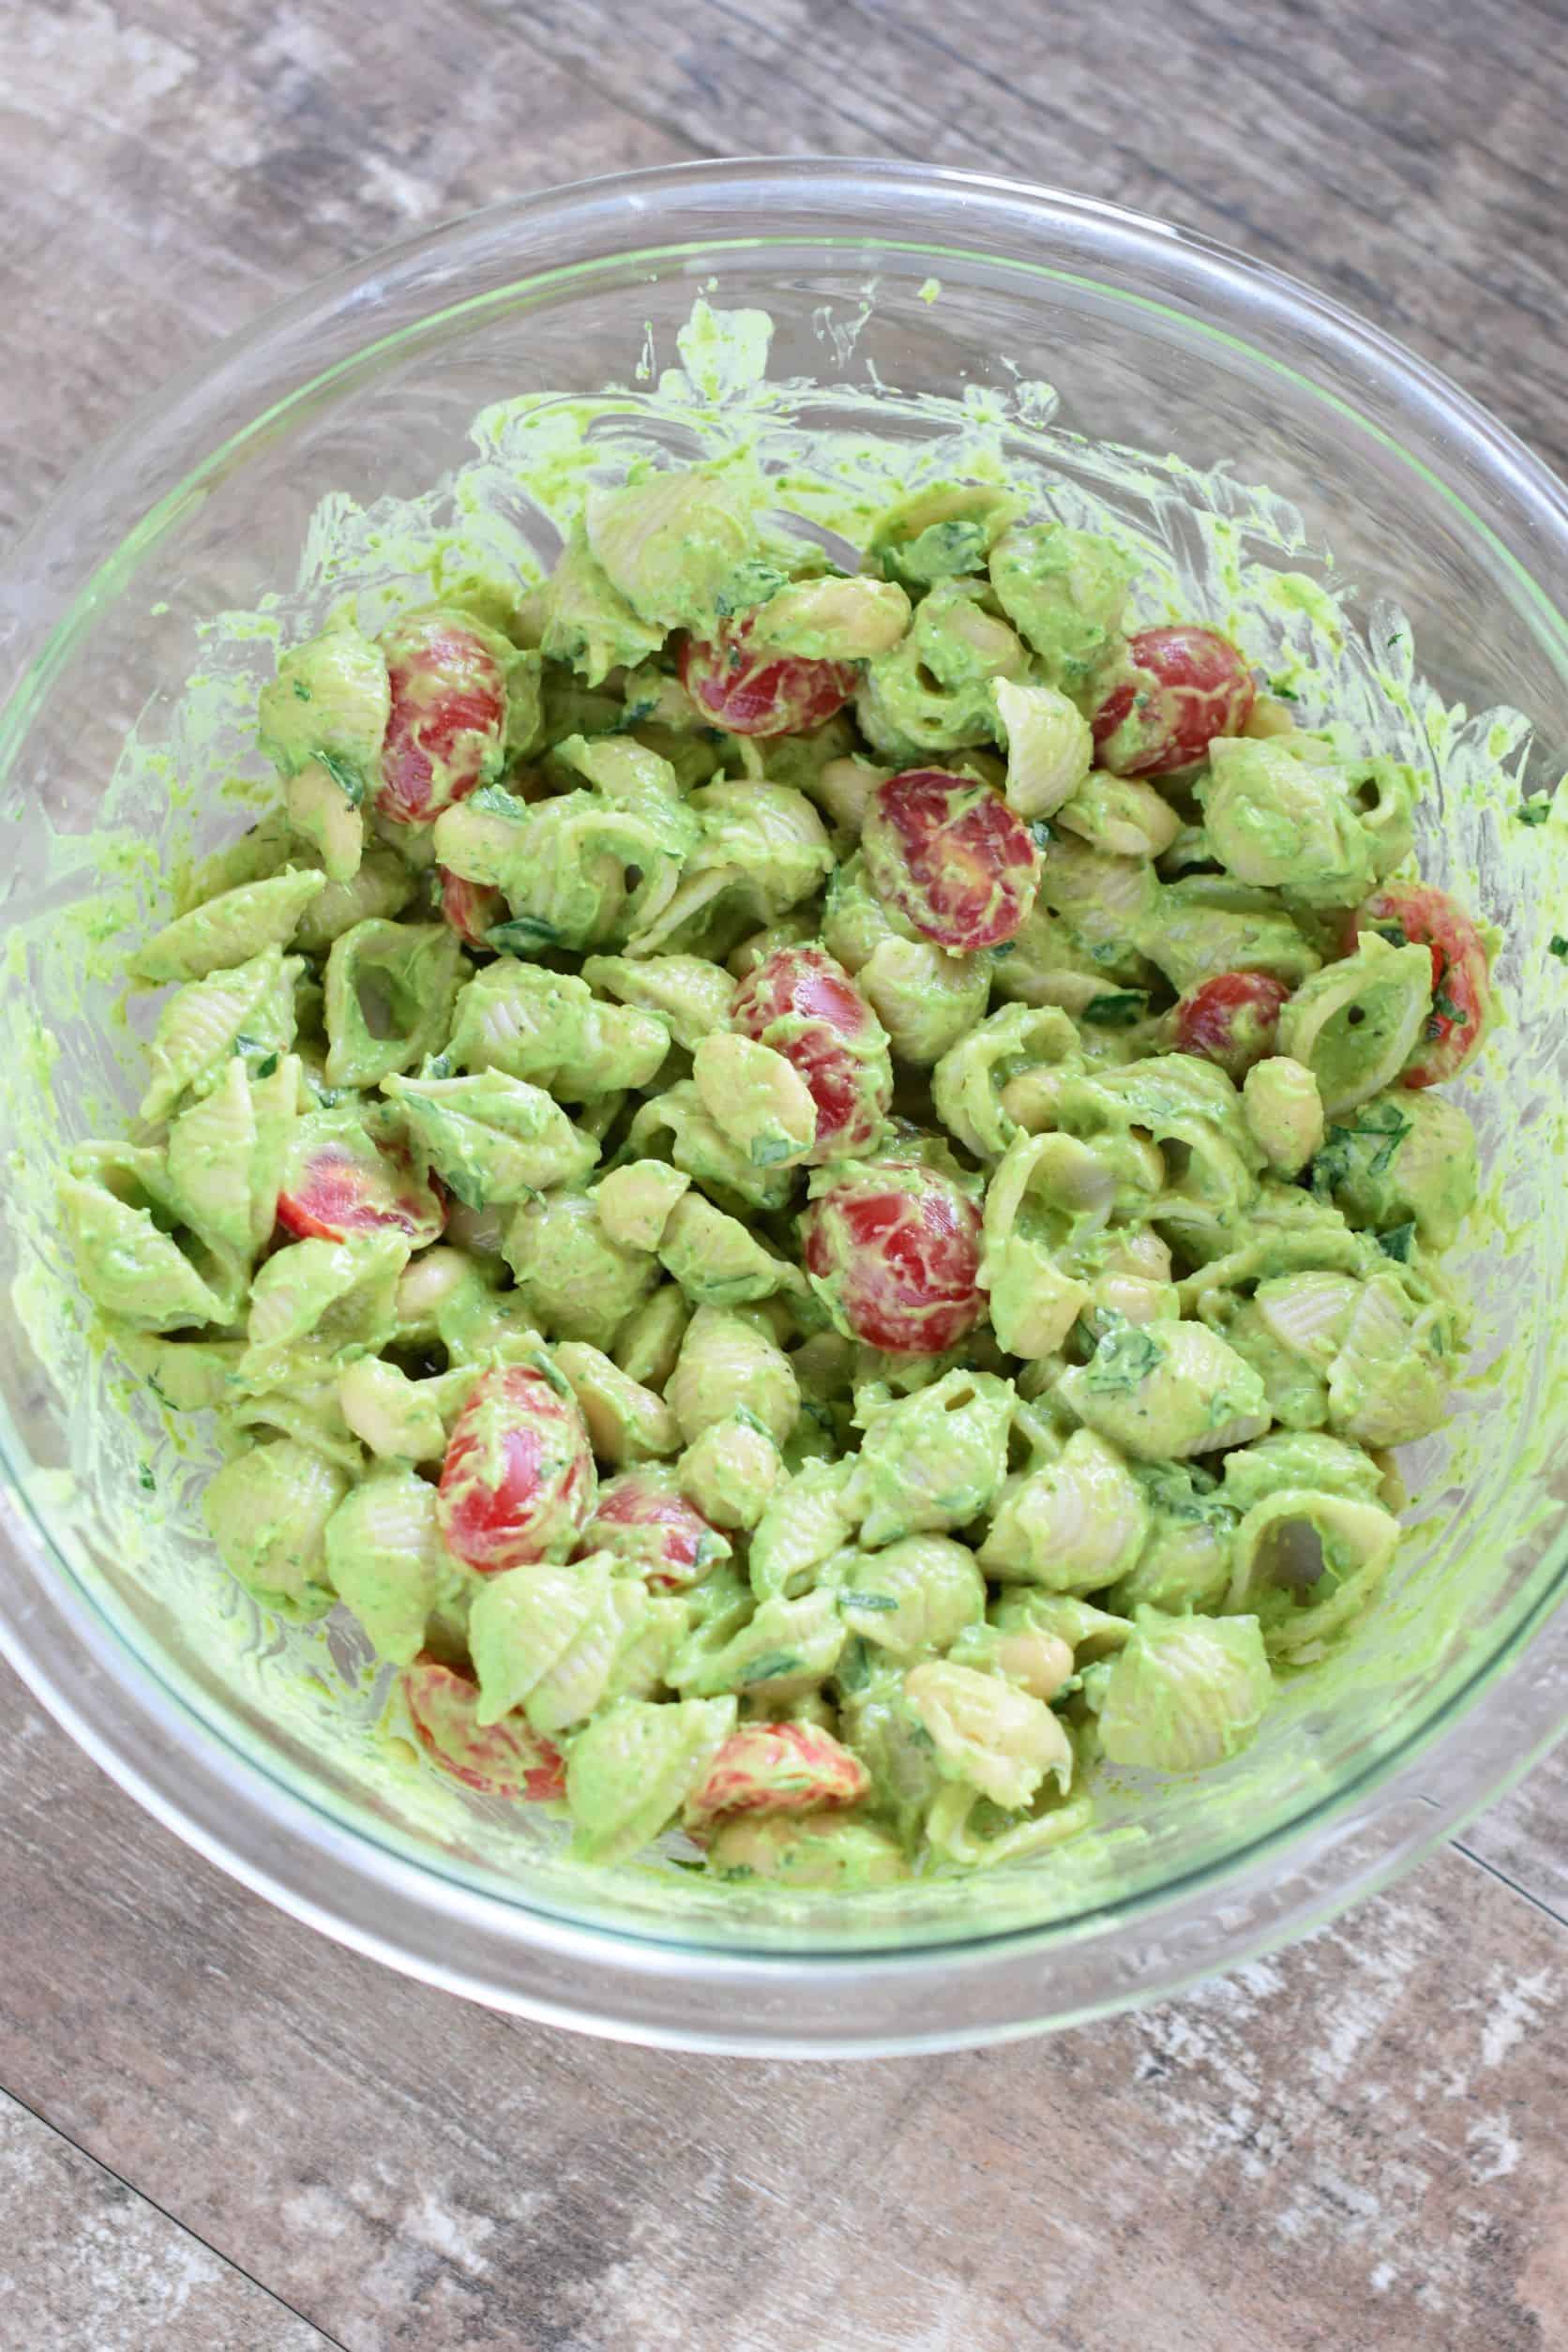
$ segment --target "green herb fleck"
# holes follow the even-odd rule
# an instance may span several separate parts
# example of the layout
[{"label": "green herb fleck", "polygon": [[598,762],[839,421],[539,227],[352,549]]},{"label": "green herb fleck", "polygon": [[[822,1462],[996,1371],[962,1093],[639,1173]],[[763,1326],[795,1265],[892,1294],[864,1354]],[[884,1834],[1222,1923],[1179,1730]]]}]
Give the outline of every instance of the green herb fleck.
[{"label": "green herb fleck", "polygon": [[502,948],[526,951],[557,945],[561,938],[557,927],[542,918],[517,916],[490,927],[487,934],[488,944]]},{"label": "green herb fleck", "polygon": [[156,1481],[154,1473],[149,1464],[143,1460],[139,1467],[138,1478],[140,1486],[143,1491],[151,1492],[156,1490]]},{"label": "green herb fleck", "polygon": [[1392,1259],[1401,1264],[1408,1263],[1417,1229],[1412,1219],[1379,1234],[1377,1240],[1379,1248]]},{"label": "green herb fleck", "polygon": [[521,822],[528,814],[527,805],[496,781],[481,786],[468,796],[467,805],[470,808],[478,808]]},{"label": "green herb fleck", "polygon": [[852,1694],[857,1693],[867,1688],[870,1681],[869,1654],[864,1638],[856,1636],[848,1642],[840,1655],[834,1674],[841,1691]]},{"label": "green herb fleck", "polygon": [[279,1057],[277,1051],[266,1053],[256,1065],[255,1072],[256,1078],[264,1080],[274,1075],[279,1065]]},{"label": "green herb fleck", "polygon": [[303,703],[308,703],[312,700],[309,686],[301,679],[296,677],[293,682],[293,691],[296,699]]},{"label": "green herb fleck", "polygon": [[1016,952],[1016,942],[1008,941],[992,947],[989,952],[994,960],[1000,960],[1011,956]]},{"label": "green herb fleck", "polygon": [[365,798],[365,783],[356,768],[339,754],[323,749],[316,752],[317,761],[339,787],[352,807],[358,807]]},{"label": "green herb fleck", "polygon": [[772,1433],[765,1422],[749,1407],[742,1404],[735,1407],[731,1417],[741,1425],[772,1440]]},{"label": "green herb fleck", "polygon": [[1290,703],[1298,703],[1302,699],[1297,690],[1282,678],[1271,679],[1269,691],[1275,699]]},{"label": "green herb fleck", "polygon": [[803,1662],[798,1652],[780,1651],[767,1652],[746,1667],[739,1678],[743,1687],[780,1678],[800,1671]]},{"label": "green herb fleck", "polygon": [[1105,992],[1091,999],[1082,1010],[1081,1018],[1091,1025],[1111,1028],[1130,1027],[1143,1018],[1147,1013],[1148,1000],[1145,992],[1137,990]]},{"label": "green herb fleck", "polygon": [[845,1591],[840,1593],[839,1604],[841,1609],[854,1608],[866,1611],[885,1612],[896,1611],[899,1605],[896,1597],[890,1594],[854,1591]]},{"label": "green herb fleck", "polygon": [[724,587],[715,596],[714,609],[717,618],[726,619],[762,604],[789,584],[786,575],[776,566],[760,558],[749,558],[738,565]]},{"label": "green herb fleck", "polygon": [[1131,1394],[1164,1362],[1160,1345],[1140,1327],[1128,1326],[1104,1335],[1085,1373],[1085,1385],[1097,1394]]},{"label": "green herb fleck", "polygon": [[1541,825],[1547,822],[1552,808],[1552,797],[1543,793],[1527,799],[1521,803],[1515,812],[1518,822],[1532,827]]},{"label": "green herb fleck", "polygon": [[1560,934],[1553,934],[1548,945],[1548,953],[1561,960],[1568,961],[1568,939]]},{"label": "green herb fleck", "polygon": [[1411,1123],[1391,1101],[1369,1111],[1360,1123],[1333,1123],[1328,1127],[1324,1145],[1311,1163],[1312,1186],[1320,1193],[1345,1182],[1350,1174],[1359,1140],[1369,1140],[1374,1147],[1365,1155],[1365,1171],[1370,1177],[1384,1174],[1404,1138],[1410,1133]]}]

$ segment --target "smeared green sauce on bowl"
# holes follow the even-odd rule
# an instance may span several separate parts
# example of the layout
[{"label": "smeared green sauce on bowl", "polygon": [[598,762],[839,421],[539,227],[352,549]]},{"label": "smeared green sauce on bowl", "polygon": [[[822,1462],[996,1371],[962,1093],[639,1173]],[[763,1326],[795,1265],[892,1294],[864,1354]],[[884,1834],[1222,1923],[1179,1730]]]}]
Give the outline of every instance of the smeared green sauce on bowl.
[{"label": "smeared green sauce on bowl", "polygon": [[[335,625],[375,637],[410,607],[439,606],[502,627],[595,497],[649,464],[698,463],[743,502],[805,520],[833,563],[871,542],[889,509],[957,482],[1118,543],[1130,562],[1133,625],[1203,617],[1231,637],[1304,728],[1345,760],[1380,751],[1421,775],[1417,821],[1490,881],[1513,860],[1532,882],[1510,906],[1502,989],[1564,985],[1552,942],[1561,916],[1561,818],[1517,822],[1530,726],[1519,714],[1446,708],[1389,633],[1392,671],[1376,659],[1345,616],[1343,586],[1285,503],[1230,480],[1054,432],[1048,386],[902,404],[916,431],[894,442],[878,430],[898,399],[836,395],[834,425],[799,425],[803,388],[767,379],[768,321],[760,313],[715,314],[701,304],[656,389],[500,402],[475,420],[474,460],[420,500],[323,503],[309,531],[296,586],[262,610],[215,618],[182,706],[131,731],[93,833],[57,840],[50,910],[12,932],[7,968],[39,1017],[2,1079],[15,1127],[29,1142],[13,1159],[13,1210],[25,1244],[15,1302],[32,1344],[71,1409],[72,1463],[38,1497],[68,1547],[81,1535],[116,1556],[122,1618],[152,1595],[210,1673],[308,1758],[329,1757],[334,1776],[384,1787],[401,1822],[498,1862],[549,1855],[564,1833],[549,1810],[471,1805],[385,1730],[386,1669],[342,1615],[286,1631],[218,1572],[200,1535],[200,1498],[214,1463],[204,1423],[163,1410],[156,1367],[103,1347],[59,1247],[59,1138],[123,1132],[120,1093],[141,1090],[143,1003],[124,991],[128,956],[177,909],[200,912],[215,882],[195,862],[276,804],[278,785],[252,753],[255,703],[279,652]],[[1207,1756],[1182,1696],[1191,1658],[1162,1651],[1168,1611],[1128,1598],[1117,1636],[1042,1609],[1011,1634],[1071,1638],[1081,1713],[1143,1726],[1121,1741],[1124,1764],[1215,1761],[1205,1782],[1147,1781],[1099,1761],[1086,1731],[1078,1787],[1057,1805],[988,1796],[944,1814],[944,1853],[910,1844],[925,1871],[992,1862],[987,1903],[1003,1919],[1014,1868],[1001,1841],[1046,1824],[1017,1849],[1069,1885],[1108,1892],[1159,1847],[1163,1822],[1185,1803],[1244,1817],[1318,1769],[1291,1729],[1444,1665],[1485,1574],[1484,1547],[1525,1542],[1544,1506],[1527,1434],[1552,1403],[1494,1304],[1472,1324],[1455,1421],[1409,1473],[1418,1506],[1463,1489],[1475,1551],[1423,1542],[1421,1521],[1348,1642],[1328,1623],[1319,1654],[1293,1655],[1245,1755]],[[744,1907],[749,1888],[873,1886],[887,1871],[883,1830],[907,1828],[891,1798],[870,1812],[734,1840],[726,1894]],[[1484,1091],[1529,1089],[1500,1027],[1458,1098],[1478,1101],[1485,1191],[1456,1257],[1505,1253],[1522,1219],[1562,1215],[1555,1187],[1535,1195]],[[1076,1007],[1113,1069],[1138,1052],[1145,998],[1109,967]],[[689,552],[670,557],[680,623],[723,622],[726,583]],[[785,1641],[741,1659],[731,1685],[788,1692],[793,1651]],[[865,1692],[854,1692],[884,1789],[908,1767],[885,1753],[912,1726],[882,1726]],[[787,1163],[792,1135],[752,1099],[746,1150]],[[1208,1661],[1236,1693],[1229,1723],[1253,1734],[1249,1657]],[[438,1649],[461,1650],[462,1577],[432,1597]],[[914,560],[927,596],[969,553],[927,535]],[[1531,1166],[1549,1166],[1561,1145],[1560,1108],[1532,1101]],[[943,1654],[968,1673],[997,1676],[999,1659],[958,1628]],[[279,870],[237,845],[220,879],[237,889]],[[265,1085],[278,1045],[244,1032],[248,1083]],[[571,714],[588,743],[627,725],[587,701]],[[908,763],[909,704],[896,703],[883,767]],[[607,670],[652,658],[634,631],[604,647]],[[1376,1206],[1391,1267],[1417,1217],[1385,1214]],[[850,1610],[872,1629],[886,1617],[857,1570]],[[388,1621],[389,1593],[362,1575],[363,1623]],[[943,683],[979,709],[987,683],[972,667]],[[308,1577],[291,1597],[304,1619],[333,1595]],[[944,1726],[967,1698],[962,1683],[928,1696]],[[539,914],[508,947],[552,952]],[[1319,1531],[1334,1591],[1344,1589],[1332,1529]],[[929,765],[961,764],[962,745],[920,754]],[[1492,1435],[1500,1417],[1514,1444],[1504,1467]],[[747,582],[739,610],[787,577]],[[1114,1344],[1101,1390],[1117,1395]],[[1220,1383],[1215,1407],[1247,1408]],[[1283,1278],[1265,1259],[1248,1279]]]}]

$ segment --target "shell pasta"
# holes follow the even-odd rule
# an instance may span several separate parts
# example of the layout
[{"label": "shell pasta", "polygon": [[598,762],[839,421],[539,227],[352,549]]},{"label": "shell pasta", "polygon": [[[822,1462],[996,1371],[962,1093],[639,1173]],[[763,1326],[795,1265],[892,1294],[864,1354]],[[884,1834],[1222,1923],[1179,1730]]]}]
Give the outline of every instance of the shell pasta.
[{"label": "shell pasta", "polygon": [[1134,628],[1127,552],[973,483],[928,488],[876,518],[852,570],[721,470],[647,468],[587,490],[556,570],[507,611],[452,588],[370,635],[353,610],[281,655],[255,715],[277,807],[206,867],[130,964],[159,1002],[136,1140],[80,1145],[60,1172],[63,1226],[105,1335],[170,1410],[213,1414],[222,1451],[204,1507],[220,1560],[263,1609],[296,1621],[344,1609],[397,1679],[396,1718],[432,1766],[490,1799],[564,1809],[583,1862],[615,1864],[675,1829],[712,1876],[842,1891],[1043,1857],[1087,1824],[1108,1779],[1217,1767],[1252,1739],[1278,1684],[1354,1635],[1397,1556],[1399,1485],[1385,1452],[1439,1426],[1464,1345],[1464,1314],[1443,1268],[1479,1187],[1464,1108],[1424,1090],[1460,1072],[1484,1041],[1490,981],[1478,928],[1410,869],[1417,773],[1265,702],[1238,648],[1190,615]]}]

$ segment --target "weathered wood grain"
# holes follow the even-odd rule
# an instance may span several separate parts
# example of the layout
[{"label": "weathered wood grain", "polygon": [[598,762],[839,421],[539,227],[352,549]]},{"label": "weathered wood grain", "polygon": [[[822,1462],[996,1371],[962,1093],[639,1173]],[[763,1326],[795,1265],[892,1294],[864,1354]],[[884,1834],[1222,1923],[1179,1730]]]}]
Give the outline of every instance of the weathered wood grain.
[{"label": "weathered wood grain", "polygon": [[0,2081],[353,2352],[761,2352],[806,2339],[831,2352],[1097,2352],[1139,2340],[1161,2351],[1550,2352],[1568,2326],[1568,2152],[1560,2127],[1568,2090],[1568,1938],[1497,1882],[1449,1852],[1342,1923],[1176,2004],[1015,2050],[867,2066],[786,2067],[625,2050],[516,2026],[395,1978],[279,1917],[188,1856],[109,1786],[21,1696],[6,1697],[13,1741],[0,1801],[0,1873],[9,1895],[0,2003]]},{"label": "weathered wood grain", "polygon": [[[1568,2344],[1568,2157],[1564,2150],[1568,1753],[1558,1756],[1397,1889],[1303,1945],[1176,2004],[1021,2050],[859,2068],[792,2069],[613,2049],[518,2027],[394,1978],[272,1913],[188,1854],[106,1783],[0,1672],[0,2080],[26,2108],[0,2104],[0,2344],[292,2351],[323,2340],[370,2352],[759,2352],[802,2337],[828,2352],[1550,2352]],[[1560,464],[1568,453],[1568,366],[1560,332],[1568,58],[1560,0],[1141,0],[1078,11],[1012,0],[427,0],[413,13],[327,0],[12,0],[0,60],[0,540],[74,460],[164,375],[324,269],[475,204],[589,173],[722,151],[897,154],[1047,179],[1168,214],[1332,290],[1449,369]]]},{"label": "weathered wood grain", "polygon": [[1049,181],[1162,214],[1243,248],[1340,296],[1444,367],[1560,463],[1568,448],[1568,360],[1560,339],[1562,123],[1568,116],[1568,46],[1560,8],[1515,0],[1245,0],[1245,4],[1121,0],[1102,10],[1043,9],[1035,0],[953,0],[912,8],[901,0],[693,0],[670,13],[662,39],[630,37],[620,0],[485,0],[491,12],[611,98],[651,115],[671,133],[728,152],[888,154]]},{"label": "weathered wood grain", "polygon": [[341,6],[282,6],[258,12],[229,0],[205,0],[196,12],[173,0],[72,0],[59,8],[30,3],[8,10],[0,93],[0,334],[8,360],[0,406],[0,539],[37,507],[61,473],[173,371],[196,359],[209,343],[340,263],[475,206],[587,173],[688,158],[693,145],[585,87],[519,34],[497,33],[460,0],[422,0],[417,15]]},{"label": "weathered wood grain", "polygon": [[0,2092],[0,2342],[34,2352],[143,2352],[154,2344],[163,2352],[324,2352],[331,2340],[215,2254],[111,2172],[85,2155],[14,2100]]}]

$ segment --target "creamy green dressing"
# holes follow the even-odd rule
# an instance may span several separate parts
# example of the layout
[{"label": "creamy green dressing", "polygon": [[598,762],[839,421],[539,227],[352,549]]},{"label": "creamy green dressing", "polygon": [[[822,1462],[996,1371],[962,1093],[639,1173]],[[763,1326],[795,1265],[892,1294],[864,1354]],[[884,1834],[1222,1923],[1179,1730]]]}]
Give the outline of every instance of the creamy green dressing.
[{"label": "creamy green dressing", "polygon": [[[177,1606],[194,1647],[352,1772],[393,1773],[407,1818],[451,1818],[452,1791],[373,1741],[378,1667],[429,1651],[479,1672],[482,1721],[521,1720],[568,1754],[579,1854],[622,1860],[667,1825],[740,1721],[831,1727],[871,1775],[852,1810],[722,1817],[705,1850],[736,1897],[754,1877],[832,1889],[1084,1848],[1081,1871],[1114,1870],[1128,1803],[1119,1768],[1215,1772],[1214,1805],[1237,1801],[1226,1760],[1276,1716],[1439,1651],[1466,1588],[1463,1559],[1429,1545],[1425,1582],[1395,1571],[1386,1471],[1364,1449],[1410,1436],[1391,1398],[1442,1394],[1461,1359],[1462,1315],[1436,1262],[1460,1237],[1530,1212],[1486,1120],[1482,1221],[1464,1112],[1396,1083],[1429,1008],[1415,947],[1320,963],[1311,910],[1352,904],[1393,858],[1323,778],[1381,754],[1380,793],[1491,856],[1519,800],[1527,722],[1444,710],[1391,629],[1382,669],[1344,620],[1291,512],[1266,492],[1052,434],[1048,387],[918,403],[919,442],[796,427],[797,387],[768,383],[766,318],[698,309],[656,391],[503,402],[475,422],[476,457],[438,501],[318,511],[294,593],[260,613],[221,615],[169,743],[128,742],[95,837],[60,844],[61,868],[93,880],[46,965],[24,927],[8,950],[46,1016],[6,1091],[30,1122],[58,1133],[51,1023],[139,978],[183,987],[155,1040],[143,1115],[172,1138],[72,1161],[66,1207],[115,1344],[84,1319],[58,1259],[60,1159],[51,1147],[16,1165],[28,1255],[17,1302],[44,1363],[81,1390],[70,1485],[49,1494]],[[838,562],[870,545],[913,620],[862,669],[863,761],[972,768],[988,789],[1029,789],[996,721],[1000,627],[1022,638],[1025,679],[1087,702],[1116,662],[1120,587],[1136,623],[1200,615],[1228,630],[1339,766],[1301,765],[1273,741],[1236,744],[1196,796],[1229,877],[1169,874],[1146,905],[1051,826],[1036,914],[1003,952],[941,960],[856,878],[855,828],[809,754],[707,740],[658,700],[668,631],[708,631],[785,590],[799,552],[731,523],[761,509],[805,518]],[[728,939],[696,907],[660,934],[582,883],[596,858],[684,877],[712,841],[754,884],[742,931],[822,939],[858,972],[901,1069],[919,1071],[986,1214],[993,1319],[1012,1355],[847,1365],[756,1223],[782,1214],[806,1134],[799,1087],[726,1029]],[[593,1560],[480,1581],[430,1540],[431,1470],[476,1364],[540,1360],[611,1465],[672,1461],[684,1494],[726,1525],[726,1557],[677,1601]],[[509,671],[506,753],[551,764],[557,840],[479,792],[446,822],[444,860],[506,897],[503,960],[473,968],[427,903],[428,846],[369,837],[350,873],[343,830],[372,780],[384,712],[373,640],[413,606],[477,618]],[[407,1250],[297,1241],[249,1271],[290,1120],[334,1122],[410,1151],[473,1218],[505,1212],[505,1264],[478,1227],[443,1299],[400,1298]],[[1307,1187],[1291,1184],[1289,1088],[1250,1096],[1170,1054],[1148,998],[1235,965],[1278,971],[1328,1125]],[[616,482],[674,430],[725,499],[614,542]],[[243,757],[272,644],[286,650],[260,697],[262,737],[291,793],[288,827],[214,828],[210,777]],[[1157,1198],[1180,1264],[1121,1263],[1087,1228],[1078,1153],[1112,1189],[1119,1227]],[[534,649],[499,636],[539,567],[516,525],[518,486],[567,550]],[[207,1507],[238,1586],[219,1587],[191,1534],[212,1459],[205,1425],[147,1411],[149,1397],[183,1410],[219,1404],[238,1447]],[[339,1600],[375,1655],[303,1628],[264,1664],[252,1606],[306,1621]],[[196,869],[136,838],[159,801],[228,850]],[[1552,986],[1546,912],[1520,912],[1502,963]],[[755,808],[774,779],[816,792],[826,857],[789,805],[759,833]],[[122,1133],[102,1059],[66,1131]],[[1540,1402],[1539,1366],[1504,1364],[1485,1317],[1470,1363]],[[1155,491],[1186,504],[1182,553],[1125,507]],[[1488,1472],[1471,1424],[1442,1440],[1485,1505]],[[1214,1268],[1245,1284],[1236,1318],[1201,1316]],[[629,1138],[596,1114],[628,1087],[647,1094]],[[716,1319],[680,1392],[681,1319]],[[1560,820],[1529,831],[1537,864],[1560,873]],[[790,650],[832,659],[833,629],[796,623]],[[158,1332],[172,1281],[193,1288],[173,1342]],[[399,1366],[427,1333],[448,1369]],[[608,1669],[561,1677],[584,1640]],[[296,1054],[300,1005],[326,1050]],[[294,797],[313,762],[333,788]]]}]

